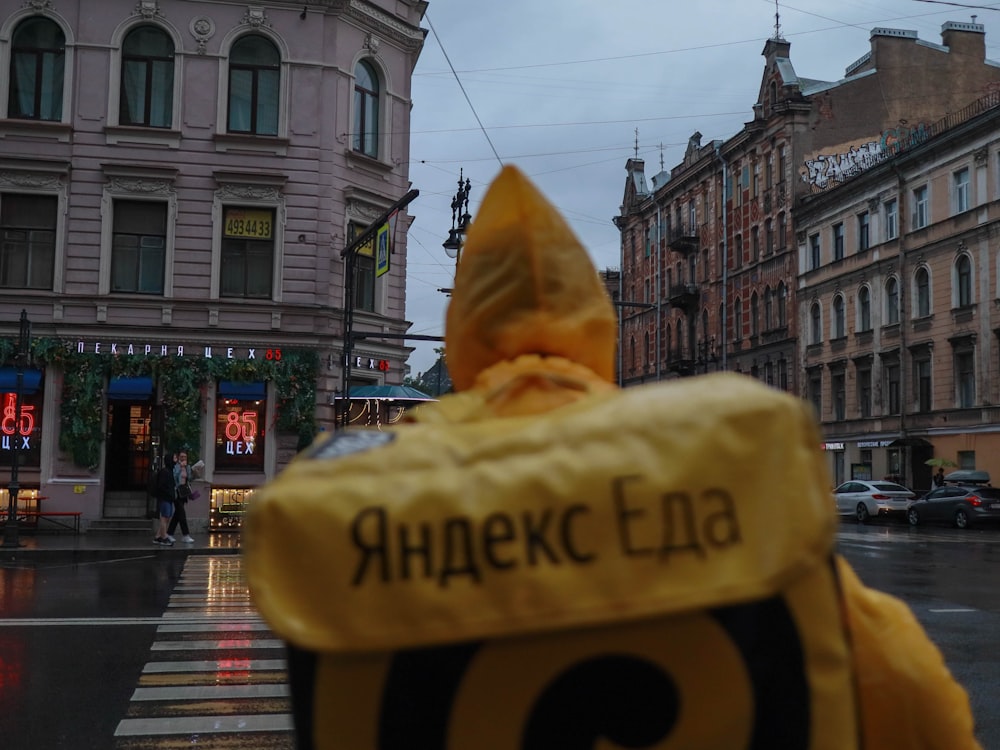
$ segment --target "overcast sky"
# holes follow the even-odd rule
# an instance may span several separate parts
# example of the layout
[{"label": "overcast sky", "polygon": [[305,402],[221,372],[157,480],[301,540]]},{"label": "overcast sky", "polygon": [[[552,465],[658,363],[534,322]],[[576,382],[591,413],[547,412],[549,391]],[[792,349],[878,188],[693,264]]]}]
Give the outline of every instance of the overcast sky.
[{"label": "overcast sky", "polygon": [[[696,0],[507,0],[501,4],[467,0],[431,0],[422,26],[430,30],[413,78],[410,179],[420,195],[408,208],[415,218],[408,237],[407,319],[413,322],[410,334],[442,335],[447,297],[437,289],[452,286],[454,264],[441,247],[451,225],[451,204],[461,168],[471,181],[470,213],[474,216],[486,187],[504,164],[517,164],[565,215],[599,268],[619,267],[619,234],[610,220],[619,213],[626,177],[625,162],[635,154],[638,129],[638,155],[645,160],[647,177],[679,164],[691,133],[702,132],[702,143],[732,137],[751,117],[763,70],[762,46],[774,33],[777,6],[782,36],[791,43],[790,57],[798,77],[832,81],[842,78],[847,67],[870,50],[869,33],[875,26],[915,30],[923,41],[939,44],[944,21],[975,21],[986,26],[987,58],[1000,62],[1000,3],[933,3],[920,0],[792,0]],[[417,347],[409,361],[414,377],[435,361],[434,342],[406,342]]]}]

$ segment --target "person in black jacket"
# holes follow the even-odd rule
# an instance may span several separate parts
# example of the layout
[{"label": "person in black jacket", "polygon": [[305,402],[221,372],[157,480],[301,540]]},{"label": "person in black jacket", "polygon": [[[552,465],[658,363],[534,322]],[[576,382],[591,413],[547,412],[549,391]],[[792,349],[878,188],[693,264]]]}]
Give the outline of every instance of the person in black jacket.
[{"label": "person in black jacket", "polygon": [[168,526],[174,514],[175,486],[173,472],[173,458],[164,461],[156,476],[156,495],[159,518],[158,529],[152,543],[168,546],[174,543],[168,534]]}]

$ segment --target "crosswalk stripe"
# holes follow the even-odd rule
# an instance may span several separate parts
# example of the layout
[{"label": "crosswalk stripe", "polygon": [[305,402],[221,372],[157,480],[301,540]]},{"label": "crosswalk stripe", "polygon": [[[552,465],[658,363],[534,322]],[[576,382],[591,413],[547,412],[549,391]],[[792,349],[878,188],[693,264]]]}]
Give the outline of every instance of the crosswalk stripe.
[{"label": "crosswalk stripe", "polygon": [[126,719],[121,721],[114,733],[118,736],[185,734],[204,734],[213,733],[289,731],[293,730],[292,715],[286,714],[245,715],[200,717],[181,717]]},{"label": "crosswalk stripe", "polygon": [[289,697],[290,693],[287,685],[273,684],[257,684],[253,685],[217,685],[195,686],[141,687],[135,689],[132,697],[132,701],[218,700],[230,698],[280,698]]},{"label": "crosswalk stripe", "polygon": [[155,642],[152,647],[152,651],[211,650],[252,649],[280,649],[285,647],[284,642],[276,639],[223,639],[221,640],[172,640]]}]

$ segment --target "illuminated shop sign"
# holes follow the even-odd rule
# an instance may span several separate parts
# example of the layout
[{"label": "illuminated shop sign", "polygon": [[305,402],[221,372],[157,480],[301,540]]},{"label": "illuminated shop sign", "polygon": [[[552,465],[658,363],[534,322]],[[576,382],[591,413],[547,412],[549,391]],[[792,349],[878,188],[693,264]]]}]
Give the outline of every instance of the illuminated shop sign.
[{"label": "illuminated shop sign", "polygon": [[353,366],[355,368],[384,371],[383,372],[390,370],[390,364],[388,360],[383,359],[367,358],[359,356],[355,358]]},{"label": "illuminated shop sign", "polygon": [[237,383],[221,380],[218,385],[218,395],[216,413],[215,448],[216,468],[224,470],[263,470],[264,434],[262,424],[267,405],[265,382]]},{"label": "illuminated shop sign", "polygon": [[13,450],[19,450],[19,463],[24,466],[37,466],[40,462],[40,425],[41,393],[29,395],[22,394],[20,415],[17,414],[16,393],[0,393],[0,451],[0,465],[11,465]]},{"label": "illuminated shop sign", "polygon": [[843,442],[828,442],[821,445],[822,449],[828,451],[843,451],[845,446]]},{"label": "illuminated shop sign", "polygon": [[870,441],[858,441],[857,446],[859,448],[881,448],[890,446],[892,442],[891,440],[874,440]]},{"label": "illuminated shop sign", "polygon": [[187,353],[195,357],[200,352],[204,358],[237,359],[255,360],[260,359],[280,361],[282,357],[281,348],[190,346],[185,349],[185,345],[111,342],[89,342],[79,341],[76,348],[78,353],[85,353],[119,355],[136,355],[166,357],[171,356],[184,357]]}]

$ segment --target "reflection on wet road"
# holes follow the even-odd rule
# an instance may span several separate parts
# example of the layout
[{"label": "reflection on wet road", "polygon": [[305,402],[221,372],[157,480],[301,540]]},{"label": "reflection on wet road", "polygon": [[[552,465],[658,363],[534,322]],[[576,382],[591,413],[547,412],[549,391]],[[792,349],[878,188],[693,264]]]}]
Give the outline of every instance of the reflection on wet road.
[{"label": "reflection on wet road", "polygon": [[115,729],[116,750],[143,750],[147,748],[265,748],[276,750],[294,747],[284,648],[264,624],[251,606],[239,556],[189,556],[162,618],[126,716]]}]

